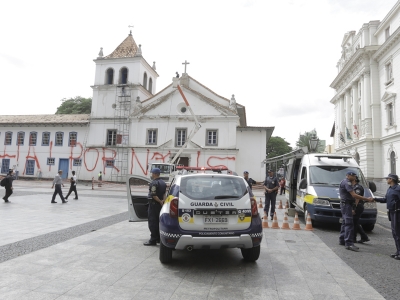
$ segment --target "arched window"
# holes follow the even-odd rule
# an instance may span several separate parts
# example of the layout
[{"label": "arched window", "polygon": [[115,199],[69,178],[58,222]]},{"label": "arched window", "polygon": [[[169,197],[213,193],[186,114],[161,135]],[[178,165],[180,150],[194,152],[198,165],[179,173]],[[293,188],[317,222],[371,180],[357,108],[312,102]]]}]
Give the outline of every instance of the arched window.
[{"label": "arched window", "polygon": [[396,174],[396,156],[394,151],[392,151],[390,155],[390,167],[391,169],[390,173],[392,174]]},{"label": "arched window", "polygon": [[109,85],[112,84],[113,84],[114,80],[114,70],[110,68],[108,70],[107,68],[106,75],[106,79],[105,83]]},{"label": "arched window", "polygon": [[143,76],[143,86],[146,90],[147,88],[147,73],[145,72]]},{"label": "arched window", "polygon": [[127,84],[128,73],[128,69],[124,67],[120,71],[119,83],[122,84]]},{"label": "arched window", "polygon": [[151,94],[152,92],[152,78],[150,78],[149,81],[149,86],[148,90]]}]

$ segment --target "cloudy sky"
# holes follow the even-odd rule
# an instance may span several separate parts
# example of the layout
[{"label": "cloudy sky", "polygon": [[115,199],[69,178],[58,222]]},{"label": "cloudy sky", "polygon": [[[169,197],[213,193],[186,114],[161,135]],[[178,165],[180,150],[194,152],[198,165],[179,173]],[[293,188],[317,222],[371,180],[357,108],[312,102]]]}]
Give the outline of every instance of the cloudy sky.
[{"label": "cloudy sky", "polygon": [[359,31],[362,25],[372,20],[382,20],[396,2],[395,0],[221,0],[186,0],[74,1],[64,1],[22,0],[2,2],[0,62],[0,84],[1,90],[0,115],[54,114],[62,99],[78,96],[91,97],[95,66],[93,61],[103,46],[104,56],[109,54],[129,35],[129,25],[133,25],[133,36],[137,44],[141,44],[144,58],[151,64],[156,61],[157,71],[160,76],[157,81],[157,92],[170,84],[176,71],[183,73],[182,61],[189,61],[188,74],[220,95],[230,99],[233,93],[238,103],[246,106],[248,126],[275,126],[273,136],[283,137],[294,146],[299,134],[316,128],[320,138],[332,143],[330,133],[333,123],[333,105],[329,102],[335,93],[329,86],[337,74],[336,64],[341,54],[341,42],[345,33],[352,30]]}]

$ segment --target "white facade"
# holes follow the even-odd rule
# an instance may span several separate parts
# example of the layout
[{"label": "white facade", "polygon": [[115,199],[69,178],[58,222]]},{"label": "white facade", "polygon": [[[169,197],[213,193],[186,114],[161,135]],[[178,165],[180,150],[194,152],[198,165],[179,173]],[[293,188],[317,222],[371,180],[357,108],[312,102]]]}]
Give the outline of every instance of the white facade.
[{"label": "white facade", "polygon": [[400,45],[399,41],[400,35],[400,2],[397,2],[382,22],[372,21],[363,25],[358,33],[352,31],[345,34],[342,44],[342,56],[337,65],[339,73],[330,86],[335,89],[336,94],[330,102],[335,105],[335,152],[351,153],[359,163],[367,179],[381,178],[390,173],[399,172],[398,154],[400,150],[400,134],[397,126],[400,122],[400,109],[396,95],[400,92]]},{"label": "white facade", "polygon": [[[7,172],[9,167],[15,167],[21,176],[40,176],[52,178],[59,168],[64,170],[64,176],[68,176],[71,170],[77,170],[79,179],[86,180],[96,179],[99,172],[103,172],[103,180],[123,181],[127,174],[149,175],[148,164],[152,162],[167,162],[174,157],[194,128],[195,122],[178,90],[172,83],[155,95],[157,76],[154,62],[151,67],[143,57],[140,44],[138,48],[131,34],[109,55],[103,56],[102,49],[94,61],[96,65],[91,115],[0,116],[0,123],[0,148],[3,173]],[[258,181],[265,180],[265,167],[261,162],[265,159],[266,145],[274,127],[249,127],[246,123],[245,106],[236,103],[233,95],[231,100],[220,96],[185,73],[179,79],[173,78],[180,86],[201,126],[180,156],[179,163],[190,166],[205,167],[224,166],[240,174],[245,170],[249,171],[252,178]],[[28,145],[31,130],[37,132],[37,141],[35,145]],[[18,145],[17,138],[18,132],[24,132],[25,140],[23,145]],[[42,132],[49,132],[50,142],[42,144]],[[63,141],[59,142],[62,131]]]}]

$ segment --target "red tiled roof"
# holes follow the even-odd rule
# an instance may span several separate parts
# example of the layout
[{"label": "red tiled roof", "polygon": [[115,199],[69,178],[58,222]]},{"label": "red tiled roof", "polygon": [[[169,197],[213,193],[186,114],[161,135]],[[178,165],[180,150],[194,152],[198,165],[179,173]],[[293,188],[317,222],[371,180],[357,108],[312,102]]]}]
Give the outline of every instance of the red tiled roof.
[{"label": "red tiled roof", "polygon": [[129,34],[127,38],[110,54],[109,55],[104,57],[104,59],[111,58],[119,58],[130,57],[134,57],[137,51],[138,47],[134,40],[132,36],[132,34]]}]

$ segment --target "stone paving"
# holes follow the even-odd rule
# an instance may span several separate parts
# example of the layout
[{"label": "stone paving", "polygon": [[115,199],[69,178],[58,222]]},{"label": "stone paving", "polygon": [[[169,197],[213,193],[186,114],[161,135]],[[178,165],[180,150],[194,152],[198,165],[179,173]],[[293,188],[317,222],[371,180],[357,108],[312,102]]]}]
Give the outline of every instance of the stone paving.
[{"label": "stone paving", "polygon": [[[146,247],[141,244],[148,239],[149,233],[146,222],[131,223],[125,220],[103,228],[0,263],[0,299],[246,299],[385,299],[346,264],[311,231],[299,230],[265,229],[260,258],[256,263],[244,263],[239,249],[196,251],[173,251],[173,263],[166,265],[160,263],[158,257],[159,247]],[[15,194],[10,197],[11,204],[0,203],[0,245],[5,246],[16,241],[66,229],[127,211],[126,191],[123,185],[106,185],[100,189],[91,190],[90,186],[78,186],[79,200],[71,200],[66,204],[50,204],[52,183],[15,181]],[[283,218],[283,210],[277,210],[280,226]],[[293,224],[293,218],[289,218],[289,224]]]}]

